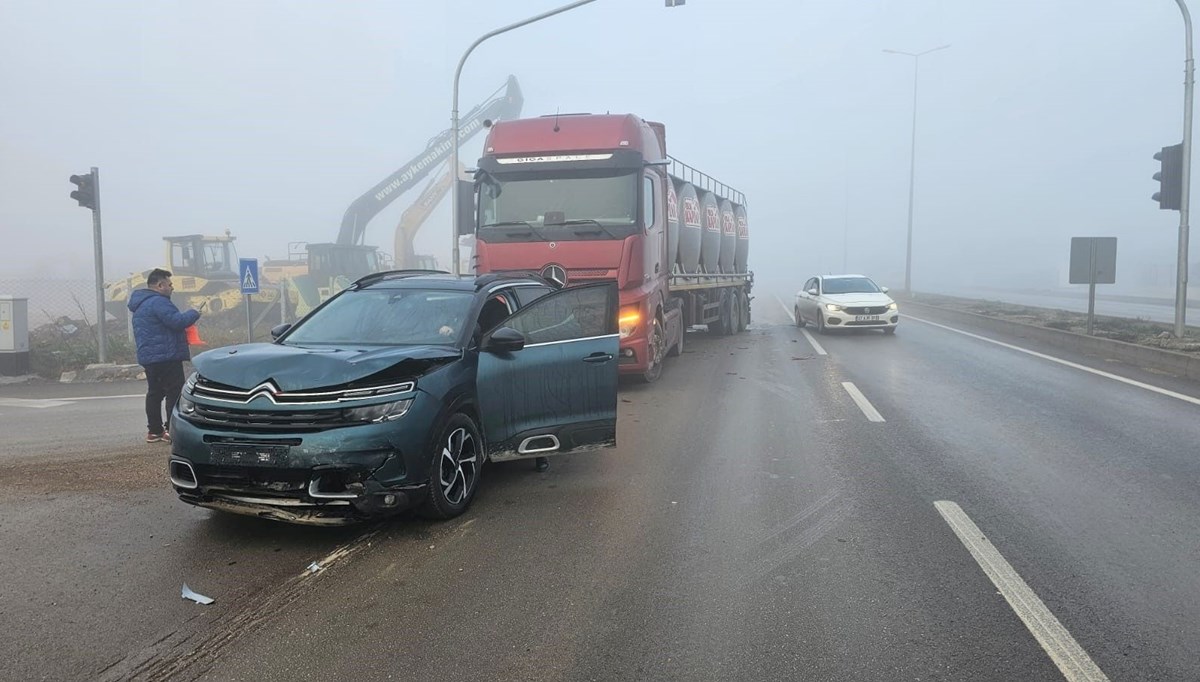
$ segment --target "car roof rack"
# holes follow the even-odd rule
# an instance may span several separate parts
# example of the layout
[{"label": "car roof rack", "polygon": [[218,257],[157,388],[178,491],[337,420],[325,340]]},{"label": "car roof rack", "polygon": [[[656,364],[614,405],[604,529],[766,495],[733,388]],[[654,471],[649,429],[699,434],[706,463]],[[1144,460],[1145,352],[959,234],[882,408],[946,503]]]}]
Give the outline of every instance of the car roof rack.
[{"label": "car roof rack", "polygon": [[521,270],[519,271],[509,271],[494,273],[486,273],[478,276],[475,281],[475,287],[477,291],[499,281],[514,279],[534,279],[541,283],[554,288],[554,284],[541,276],[538,272],[531,270]]},{"label": "car roof rack", "polygon": [[447,275],[452,274],[446,271],[425,269],[407,269],[403,270],[391,270],[372,273],[364,276],[352,283],[351,287],[358,287],[388,279],[395,279],[426,275]]}]

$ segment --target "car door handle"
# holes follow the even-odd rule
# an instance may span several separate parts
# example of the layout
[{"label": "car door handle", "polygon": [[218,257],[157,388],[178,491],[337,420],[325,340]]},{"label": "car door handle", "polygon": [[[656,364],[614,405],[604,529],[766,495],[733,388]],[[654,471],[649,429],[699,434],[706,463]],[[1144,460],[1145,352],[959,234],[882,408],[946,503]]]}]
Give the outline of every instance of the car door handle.
[{"label": "car door handle", "polygon": [[583,359],[584,362],[595,363],[603,363],[613,360],[613,354],[598,352],[588,356]]}]

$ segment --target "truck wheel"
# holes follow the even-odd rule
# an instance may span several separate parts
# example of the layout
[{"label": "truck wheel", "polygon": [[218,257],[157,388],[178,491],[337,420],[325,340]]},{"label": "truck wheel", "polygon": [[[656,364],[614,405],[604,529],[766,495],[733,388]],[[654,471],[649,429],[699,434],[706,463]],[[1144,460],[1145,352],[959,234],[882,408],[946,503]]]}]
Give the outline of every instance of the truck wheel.
[{"label": "truck wheel", "polygon": [[687,330],[682,324],[681,321],[679,337],[676,344],[668,351],[667,355],[670,357],[677,357],[682,355],[684,351],[684,341],[686,336]]},{"label": "truck wheel", "polygon": [[653,323],[648,339],[648,350],[650,366],[640,375],[644,383],[653,383],[661,377],[666,354],[665,349],[666,340],[664,327],[661,317],[656,316]]},{"label": "truck wheel", "polygon": [[741,333],[746,331],[749,325],[749,319],[750,315],[748,299],[740,292],[736,295],[739,311],[737,332]]}]

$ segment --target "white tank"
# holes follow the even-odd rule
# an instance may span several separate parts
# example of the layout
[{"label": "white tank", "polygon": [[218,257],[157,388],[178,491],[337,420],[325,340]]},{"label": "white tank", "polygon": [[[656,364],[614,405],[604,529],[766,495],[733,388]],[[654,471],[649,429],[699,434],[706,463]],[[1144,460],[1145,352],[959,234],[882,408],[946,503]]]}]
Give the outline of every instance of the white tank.
[{"label": "white tank", "polygon": [[722,230],[719,263],[721,272],[726,273],[734,272],[735,254],[737,242],[734,206],[728,199],[721,199],[719,203]]},{"label": "white tank", "polygon": [[699,190],[700,199],[701,217],[703,225],[700,262],[704,272],[709,273],[720,273],[721,233],[721,223],[719,202],[716,196],[711,192]]},{"label": "white tank", "polygon": [[677,261],[679,249],[680,231],[680,217],[678,197],[673,182],[668,179],[667,186],[668,193],[667,200],[667,222],[668,244],[668,256],[667,261],[670,272]]},{"label": "white tank", "polygon": [[735,204],[734,209],[737,233],[737,244],[735,252],[735,272],[740,273],[746,273],[748,265],[749,233],[748,224],[748,215],[745,206]]},{"label": "white tank", "polygon": [[678,262],[683,273],[694,274],[698,272],[701,254],[703,214],[698,194],[694,186],[689,183],[680,182],[677,193],[680,210],[680,228],[678,254]]}]

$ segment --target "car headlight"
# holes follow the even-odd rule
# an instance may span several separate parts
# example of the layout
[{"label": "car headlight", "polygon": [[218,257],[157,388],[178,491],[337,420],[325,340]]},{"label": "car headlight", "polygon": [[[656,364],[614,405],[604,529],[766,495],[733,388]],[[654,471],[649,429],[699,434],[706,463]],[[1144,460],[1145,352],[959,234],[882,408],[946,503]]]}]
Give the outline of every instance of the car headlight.
[{"label": "car headlight", "polygon": [[404,416],[409,409],[413,401],[412,399],[396,401],[361,407],[345,409],[344,416],[347,421],[358,421],[370,423],[380,423],[394,420]]},{"label": "car headlight", "polygon": [[829,311],[835,312],[839,312],[843,310],[843,306],[829,303],[830,304],[825,304],[825,308]]},{"label": "car headlight", "polygon": [[191,393],[197,382],[199,377],[198,372],[192,372],[187,378],[184,385],[183,389],[185,393]]},{"label": "car headlight", "polygon": [[898,310],[898,307],[897,303],[893,302],[888,304],[888,309],[894,311]]},{"label": "car headlight", "polygon": [[186,396],[181,395],[177,403],[178,410],[181,414],[190,415],[194,413],[196,407],[194,402]]}]

